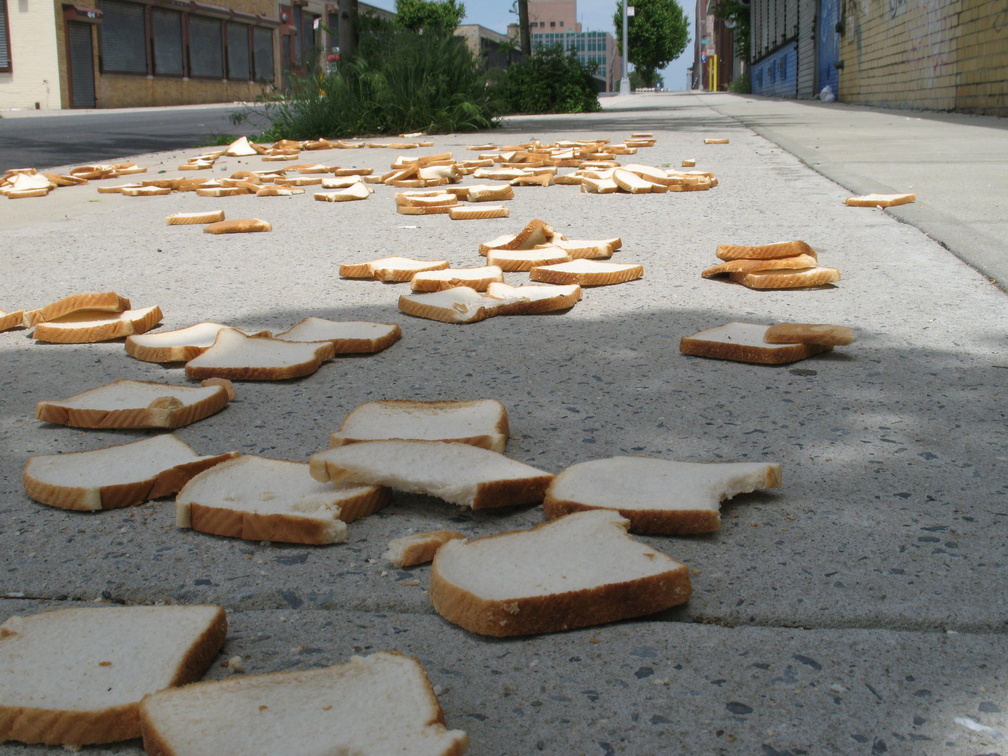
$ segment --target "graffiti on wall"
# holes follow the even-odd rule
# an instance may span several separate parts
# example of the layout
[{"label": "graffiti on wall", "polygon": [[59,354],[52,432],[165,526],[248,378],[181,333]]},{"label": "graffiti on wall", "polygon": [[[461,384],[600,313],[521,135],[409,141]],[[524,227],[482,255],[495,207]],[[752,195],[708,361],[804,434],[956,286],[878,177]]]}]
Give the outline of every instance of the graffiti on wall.
[{"label": "graffiti on wall", "polygon": [[899,15],[907,11],[908,0],[888,0],[890,19],[894,19]]},{"label": "graffiti on wall", "polygon": [[945,67],[953,62],[953,38],[957,16],[952,8],[953,0],[920,0],[915,4],[918,16],[906,16],[907,36],[907,62],[910,68],[922,81],[924,87],[929,88],[933,86]]}]

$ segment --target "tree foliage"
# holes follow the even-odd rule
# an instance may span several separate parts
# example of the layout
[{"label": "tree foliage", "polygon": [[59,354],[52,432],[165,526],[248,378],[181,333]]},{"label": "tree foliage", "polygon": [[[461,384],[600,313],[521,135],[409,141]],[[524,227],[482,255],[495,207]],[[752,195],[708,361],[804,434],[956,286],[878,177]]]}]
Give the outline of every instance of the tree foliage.
[{"label": "tree foliage", "polygon": [[714,10],[714,15],[725,22],[728,27],[732,30],[734,43],[734,53],[743,61],[750,62],[751,58],[750,29],[750,3],[746,0],[719,0]]},{"label": "tree foliage", "polygon": [[[628,20],[628,59],[636,68],[646,87],[656,86],[658,71],[681,55],[690,41],[687,16],[676,0],[631,0],[635,13]],[[618,0],[616,12],[613,19],[620,52],[622,55],[622,32],[623,0]]]},{"label": "tree foliage", "polygon": [[505,111],[509,113],[568,113],[591,112],[600,110],[594,74],[596,66],[579,62],[575,50],[565,51],[559,44],[551,47],[537,48],[533,56],[507,68],[499,85]]},{"label": "tree foliage", "polygon": [[457,0],[396,0],[396,24],[401,27],[413,31],[434,30],[452,33],[466,15],[465,5]]}]

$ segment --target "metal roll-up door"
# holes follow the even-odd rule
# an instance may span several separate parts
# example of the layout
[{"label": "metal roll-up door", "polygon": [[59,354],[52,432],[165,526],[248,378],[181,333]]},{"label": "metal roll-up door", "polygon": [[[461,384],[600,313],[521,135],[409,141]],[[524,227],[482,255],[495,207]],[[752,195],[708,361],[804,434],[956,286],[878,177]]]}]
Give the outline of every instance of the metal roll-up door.
[{"label": "metal roll-up door", "polygon": [[229,22],[227,26],[227,65],[228,79],[246,81],[251,79],[251,60],[249,43],[250,29],[249,25],[233,22]]},{"label": "metal roll-up door", "polygon": [[254,27],[253,35],[254,75],[256,81],[273,83],[275,76],[274,63],[273,32],[270,28]]},{"label": "metal roll-up door", "polygon": [[72,21],[67,23],[67,40],[70,68],[71,98],[71,108],[92,108],[96,107],[92,36],[92,30],[91,25]]},{"label": "metal roll-up door", "polygon": [[11,63],[8,39],[8,24],[6,4],[4,0],[0,0],[0,71],[11,71]]},{"label": "metal roll-up door", "polygon": [[101,68],[103,72],[147,74],[145,6],[140,4],[115,0],[102,0],[103,21],[100,28],[101,52]]},{"label": "metal roll-up door", "polygon": [[195,16],[189,16],[189,48],[190,76],[224,79],[224,62],[222,44],[222,22],[217,19]]},{"label": "metal roll-up door", "polygon": [[158,8],[152,8],[152,26],[154,74],[162,76],[182,76],[184,71],[183,21],[181,12]]},{"label": "metal roll-up door", "polygon": [[797,97],[808,99],[815,96],[815,0],[798,0],[798,33],[797,56]]}]

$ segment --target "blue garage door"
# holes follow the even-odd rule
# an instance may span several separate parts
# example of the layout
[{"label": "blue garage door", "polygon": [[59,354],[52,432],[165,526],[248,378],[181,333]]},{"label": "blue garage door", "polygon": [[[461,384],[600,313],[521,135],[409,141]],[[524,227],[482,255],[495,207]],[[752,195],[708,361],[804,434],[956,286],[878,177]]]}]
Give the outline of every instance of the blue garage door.
[{"label": "blue garage door", "polygon": [[829,85],[836,97],[839,93],[839,71],[836,65],[840,61],[839,44],[839,36],[835,30],[840,16],[840,0],[819,0],[819,11],[817,17],[817,43],[816,48],[817,74],[816,93],[821,92],[824,87]]}]

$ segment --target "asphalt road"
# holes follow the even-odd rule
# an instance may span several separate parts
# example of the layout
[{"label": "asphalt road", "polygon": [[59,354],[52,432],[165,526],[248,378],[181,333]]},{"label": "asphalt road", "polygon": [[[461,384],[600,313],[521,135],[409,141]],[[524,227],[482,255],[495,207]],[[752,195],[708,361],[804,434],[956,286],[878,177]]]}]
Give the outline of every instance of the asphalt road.
[{"label": "asphalt road", "polygon": [[244,106],[237,103],[217,105],[106,110],[38,112],[32,111],[0,111],[0,171],[20,167],[50,168],[60,166],[112,160],[147,153],[211,144],[216,136],[224,134],[242,134],[258,130],[261,126],[234,126],[230,119],[231,113],[244,111]]}]

